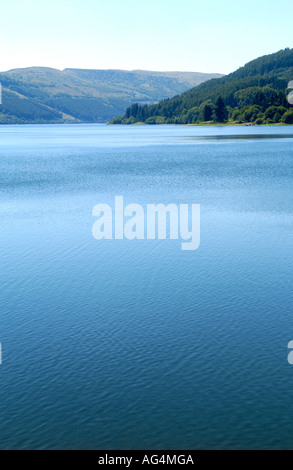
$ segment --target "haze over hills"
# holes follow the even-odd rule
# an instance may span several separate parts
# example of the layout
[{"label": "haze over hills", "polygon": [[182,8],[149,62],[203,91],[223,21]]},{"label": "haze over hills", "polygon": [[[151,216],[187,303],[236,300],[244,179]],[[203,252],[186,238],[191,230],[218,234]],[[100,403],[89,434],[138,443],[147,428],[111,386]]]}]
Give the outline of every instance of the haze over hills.
[{"label": "haze over hills", "polygon": [[222,123],[227,121],[239,123],[272,124],[276,123],[293,124],[293,109],[287,100],[288,84],[293,78],[293,49],[287,48],[276,53],[259,58],[250,62],[233,73],[201,84],[190,90],[180,95],[151,106],[142,106],[135,104],[127,110],[123,118],[118,117],[111,122],[115,124],[131,124],[142,122],[149,124],[162,124],[166,123],[185,124],[192,124],[208,122]]},{"label": "haze over hills", "polygon": [[142,71],[66,69],[62,71],[49,68],[31,67],[33,68],[11,70],[0,74],[0,80],[3,90],[3,97],[0,109],[0,123],[47,123],[70,122],[106,122],[119,114],[124,114],[127,107],[136,102],[142,105],[155,103],[161,100],[181,93],[205,81],[223,75],[186,72],[158,72]]}]

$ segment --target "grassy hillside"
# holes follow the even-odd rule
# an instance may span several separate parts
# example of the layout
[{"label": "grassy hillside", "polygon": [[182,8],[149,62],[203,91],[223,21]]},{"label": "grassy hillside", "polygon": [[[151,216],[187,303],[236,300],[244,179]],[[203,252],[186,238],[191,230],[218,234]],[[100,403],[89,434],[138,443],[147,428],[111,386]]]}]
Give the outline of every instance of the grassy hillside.
[{"label": "grassy hillside", "polygon": [[63,71],[47,68],[15,69],[5,73],[0,73],[0,79],[3,89],[3,102],[0,108],[0,123],[32,123],[85,122],[106,122],[118,114],[123,114],[126,108],[135,102],[142,104],[151,104],[184,91],[216,75],[196,73],[167,73],[136,71],[131,72],[115,70],[89,70],[67,69]]},{"label": "grassy hillside", "polygon": [[208,81],[180,95],[151,106],[142,106],[135,104],[127,110],[123,118],[118,117],[111,122],[115,124],[121,123],[130,124],[141,122],[152,124],[174,123],[179,124],[189,124],[213,122],[227,122],[264,124],[273,123],[293,123],[293,111],[286,98],[288,82],[293,79],[293,49],[286,49],[277,53],[262,57],[251,62],[228,76]]}]

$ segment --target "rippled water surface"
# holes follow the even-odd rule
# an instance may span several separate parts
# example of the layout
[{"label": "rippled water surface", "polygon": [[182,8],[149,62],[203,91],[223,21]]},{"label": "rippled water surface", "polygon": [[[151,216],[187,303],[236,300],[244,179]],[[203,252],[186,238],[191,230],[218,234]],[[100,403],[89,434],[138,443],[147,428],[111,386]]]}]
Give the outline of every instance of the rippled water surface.
[{"label": "rippled water surface", "polygon": [[[78,125],[74,126],[0,126],[0,284],[0,341],[2,345],[2,364],[0,368],[0,449],[238,449],[293,449],[293,367],[288,365],[288,342],[293,339],[292,303],[293,245],[293,131],[292,127],[240,128],[112,126]],[[182,252],[178,241],[95,241],[92,236],[92,207],[100,202],[113,205],[115,195],[123,195],[126,203],[186,203],[201,203],[201,247],[195,252]]]}]

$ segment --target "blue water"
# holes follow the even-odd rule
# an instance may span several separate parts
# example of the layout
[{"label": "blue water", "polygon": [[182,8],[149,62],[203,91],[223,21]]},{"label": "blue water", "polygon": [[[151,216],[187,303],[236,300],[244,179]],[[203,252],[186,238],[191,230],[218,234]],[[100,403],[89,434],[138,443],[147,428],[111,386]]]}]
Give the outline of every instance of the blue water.
[{"label": "blue water", "polygon": [[[293,244],[293,127],[239,128],[113,126],[78,125],[74,126],[0,126],[0,286],[2,364],[0,368],[0,449],[145,449],[149,450],[236,449],[293,449],[293,367],[288,364],[288,344],[293,338],[292,304]],[[98,241],[92,237],[92,207],[100,202],[113,205],[116,194],[124,196],[125,203],[201,204],[201,245],[198,251],[182,252],[177,240],[133,241],[124,240]]]}]

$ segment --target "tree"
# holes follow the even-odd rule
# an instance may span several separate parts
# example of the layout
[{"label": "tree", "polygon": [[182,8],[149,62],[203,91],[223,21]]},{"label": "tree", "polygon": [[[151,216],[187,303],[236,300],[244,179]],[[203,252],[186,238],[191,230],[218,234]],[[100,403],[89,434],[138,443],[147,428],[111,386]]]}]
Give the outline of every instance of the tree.
[{"label": "tree", "polygon": [[206,122],[211,121],[212,119],[213,111],[211,107],[212,106],[206,105],[205,106],[203,112],[203,121]]},{"label": "tree", "polygon": [[267,101],[264,93],[262,92],[264,91],[258,91],[253,102],[254,105],[260,105],[263,111],[267,108]]},{"label": "tree", "polygon": [[220,96],[217,101],[216,106],[215,113],[217,121],[221,123],[227,121],[228,117],[228,112],[224,102],[221,96]]},{"label": "tree", "polygon": [[284,114],[282,118],[282,122],[286,124],[293,124],[293,109],[288,110],[285,114]]}]

